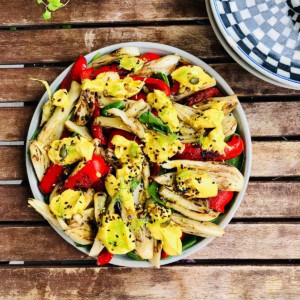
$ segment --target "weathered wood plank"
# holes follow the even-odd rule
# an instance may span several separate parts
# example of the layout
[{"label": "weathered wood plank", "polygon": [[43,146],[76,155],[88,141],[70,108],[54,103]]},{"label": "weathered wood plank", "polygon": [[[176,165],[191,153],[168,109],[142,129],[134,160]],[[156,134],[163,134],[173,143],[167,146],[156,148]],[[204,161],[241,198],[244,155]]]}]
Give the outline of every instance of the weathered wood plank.
[{"label": "weathered wood plank", "polygon": [[17,107],[13,108],[0,108],[0,140],[5,141],[12,141],[25,140],[27,136],[28,130],[35,108],[35,107]]},{"label": "weathered wood plank", "polygon": [[300,131],[300,101],[295,102],[260,102],[242,103],[242,106],[245,111],[246,116],[250,127],[251,136],[255,137],[268,136],[280,136],[299,135]]},{"label": "weathered wood plank", "polygon": [[[38,101],[42,96],[45,90],[42,84],[30,80],[31,77],[35,78],[44,79],[50,83],[65,69],[60,67],[46,68],[33,68],[10,69],[4,69],[0,74],[0,92],[0,102],[11,102],[18,101],[31,102]],[[227,64],[210,64],[228,83],[231,86],[235,93],[242,97],[250,97],[287,96],[291,96],[300,95],[300,90],[286,89],[272,85],[257,78],[246,71],[237,64],[233,63]],[[264,104],[265,108],[269,106],[269,104]],[[18,89],[14,88],[18,85]]]},{"label": "weathered wood plank", "polygon": [[300,176],[300,142],[295,141],[291,142],[253,142],[253,155],[251,176],[260,177],[270,177],[293,176]]},{"label": "weathered wood plank", "polygon": [[[61,30],[57,29],[49,30],[32,30],[0,31],[0,53],[6,53],[0,57],[0,64],[21,63],[54,62],[59,62],[74,61],[79,54],[86,54],[102,47],[123,42],[142,41],[157,42],[177,47],[192,53],[204,59],[213,58],[222,58],[229,57],[216,38],[213,31],[209,25],[189,25],[185,26],[160,26],[122,27],[112,27],[81,29],[71,29]],[[15,41],[14,47],[11,47],[11,41]]]},{"label": "weathered wood plank", "polygon": [[25,166],[25,147],[21,146],[0,146],[0,180],[12,180],[25,179],[27,178]]},{"label": "weathered wood plank", "polygon": [[[295,102],[278,102],[266,103],[262,102],[250,103],[243,103],[242,106],[244,108],[250,127],[250,131],[253,137],[283,136],[296,135],[300,133],[300,122],[298,121],[300,118],[300,101]],[[35,107],[20,107],[18,108],[0,108],[0,140],[5,141],[26,140],[27,132]]]},{"label": "weathered wood plank", "polygon": [[260,96],[264,97],[273,96],[285,96],[299,95],[299,90],[286,89],[266,82],[258,78],[247,71],[240,66],[236,63],[232,63],[226,64],[219,63],[217,64],[211,64],[209,65],[222,76],[237,95],[245,97],[251,97]]},{"label": "weathered wood plank", "polygon": [[[300,259],[300,225],[296,223],[295,224],[279,223],[261,223],[257,224],[247,223],[233,223],[228,225],[224,238],[216,239],[204,249],[190,256],[190,258],[197,259]],[[0,245],[0,261],[42,261],[87,259],[91,259],[80,251],[63,240],[52,228],[42,226],[30,227],[0,226],[0,236],[1,240],[6,242]]]},{"label": "weathered wood plank", "polygon": [[[253,142],[253,159],[251,176],[258,177],[275,177],[296,176],[300,176],[300,162],[299,158],[300,148],[300,143],[295,141],[290,141],[288,142]],[[25,165],[24,161],[25,151],[23,146],[0,146],[0,180],[9,180],[26,179]]]},{"label": "weathered wood plank", "polygon": [[17,268],[5,267],[0,268],[0,275],[2,279],[0,283],[0,297],[12,299],[48,299],[52,298],[75,299],[97,299],[101,298],[114,299],[199,299],[217,299],[223,300],[244,299],[286,299],[295,300],[299,298],[300,267],[284,265],[278,266],[254,266],[250,265],[242,266],[212,266],[199,265],[195,266],[180,266],[164,267],[159,270],[155,269],[133,269],[116,267],[116,268],[103,267],[99,268],[71,267],[21,267]]},{"label": "weathered wood plank", "polygon": [[44,85],[36,81],[29,80],[30,78],[34,78],[46,80],[50,83],[65,69],[63,68],[23,68],[17,69],[13,68],[9,69],[1,69],[0,76],[0,102],[25,102],[36,101],[40,99],[44,93],[45,89]]},{"label": "weathered wood plank", "polygon": [[169,21],[194,20],[207,19],[207,15],[204,0],[195,1],[191,0],[174,1],[170,0],[154,0],[146,2],[133,0],[125,1],[117,1],[85,0],[84,2],[80,0],[73,0],[63,9],[58,12],[53,14],[51,20],[45,21],[41,16],[44,9],[43,5],[38,6],[35,1],[18,0],[8,3],[3,0],[0,0],[0,7],[5,7],[0,14],[0,22],[2,26],[18,26],[40,25],[63,24],[102,23],[129,22]]},{"label": "weathered wood plank", "polygon": [[[279,182],[275,181],[273,182],[251,182],[249,183],[245,197],[234,218],[246,219],[257,218],[300,218],[300,208],[298,201],[294,200],[300,198],[300,182]],[[0,186],[0,221],[29,221],[44,220],[41,216],[32,209],[27,208],[27,200],[31,194],[29,186],[21,185],[12,186],[12,185]]]},{"label": "weathered wood plank", "polygon": [[[300,217],[300,207],[295,199],[299,199],[300,187],[300,182],[278,182],[250,182],[244,199],[234,218],[295,218]],[[0,221],[28,221],[42,220],[44,219],[32,210],[27,208],[27,199],[31,193],[29,188],[29,186],[0,186],[0,200],[1,204],[0,209]]]}]

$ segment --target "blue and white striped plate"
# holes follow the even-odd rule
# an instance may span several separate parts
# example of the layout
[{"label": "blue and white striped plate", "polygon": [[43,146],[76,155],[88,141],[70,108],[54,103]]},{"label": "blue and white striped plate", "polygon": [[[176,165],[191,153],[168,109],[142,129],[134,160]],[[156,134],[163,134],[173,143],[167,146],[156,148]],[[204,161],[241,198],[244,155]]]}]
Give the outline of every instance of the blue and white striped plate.
[{"label": "blue and white striped plate", "polygon": [[210,0],[211,6],[215,20],[219,28],[225,39],[232,49],[248,64],[266,77],[272,79],[276,82],[283,84],[288,88],[300,89],[300,16],[298,12],[300,4],[300,0],[292,0],[288,1],[278,0]]}]

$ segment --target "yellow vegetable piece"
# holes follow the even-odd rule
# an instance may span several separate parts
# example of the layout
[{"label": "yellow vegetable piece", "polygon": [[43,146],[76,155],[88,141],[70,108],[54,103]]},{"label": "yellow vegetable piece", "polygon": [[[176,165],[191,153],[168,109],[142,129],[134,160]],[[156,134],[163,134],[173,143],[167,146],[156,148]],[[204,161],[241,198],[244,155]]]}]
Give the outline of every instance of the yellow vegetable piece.
[{"label": "yellow vegetable piece", "polygon": [[178,81],[180,84],[180,89],[179,91],[180,93],[182,88],[188,88],[192,91],[198,91],[209,86],[213,86],[215,83],[215,79],[210,76],[206,73],[204,71],[201,67],[197,66],[183,66],[175,70],[171,75],[172,79]]},{"label": "yellow vegetable piece", "polygon": [[85,158],[86,161],[91,160],[94,150],[94,144],[84,137],[77,136],[73,138],[65,138],[60,140],[56,140],[51,143],[48,153],[49,159],[54,163],[60,165],[65,165],[74,163],[79,161]]},{"label": "yellow vegetable piece", "polygon": [[152,132],[151,134],[146,132],[145,137],[145,147],[144,149],[147,154],[152,162],[156,162],[160,164],[166,161],[170,158],[174,156],[178,151],[182,149],[183,145],[178,139],[176,135],[172,134],[167,136],[160,133],[156,133]]},{"label": "yellow vegetable piece", "polygon": [[222,122],[224,118],[224,112],[216,109],[208,109],[203,112],[199,112],[192,116],[190,120],[190,124],[194,129],[198,130],[202,128],[214,128],[222,123]]},{"label": "yellow vegetable piece", "polygon": [[148,210],[150,217],[149,223],[148,221],[147,226],[151,234],[154,238],[162,241],[162,246],[165,252],[169,255],[180,255],[182,252],[182,246],[181,239],[182,232],[179,226],[175,225],[170,221],[171,211],[170,209],[161,206],[156,204],[151,204],[148,206]]},{"label": "yellow vegetable piece", "polygon": [[98,75],[96,79],[92,80],[87,79],[83,80],[82,86],[82,90],[87,90],[87,89],[91,91],[96,92],[100,95],[104,95],[106,97],[112,97],[113,100],[122,100],[125,98],[129,98],[134,95],[138,93],[142,88],[145,82],[137,80],[134,80],[130,77],[125,77],[124,79],[120,79],[118,73],[114,72],[106,72]]},{"label": "yellow vegetable piece", "polygon": [[144,156],[140,147],[136,142],[128,140],[122,136],[117,135],[113,137],[111,142],[115,147],[114,154],[119,160],[122,165],[122,168],[117,170],[117,177],[119,178],[123,177],[128,184],[131,179],[141,174],[142,168],[142,163],[144,159]]},{"label": "yellow vegetable piece", "polygon": [[131,193],[130,188],[130,182],[126,183],[121,175],[117,179],[114,175],[110,174],[106,177],[105,184],[105,186],[108,193],[110,197],[115,198],[122,202],[122,203],[127,210],[132,213],[135,211],[133,194]]},{"label": "yellow vegetable piece", "polygon": [[171,100],[167,97],[165,93],[159,90],[154,90],[153,93],[149,93],[147,97],[147,101],[151,106],[157,110],[158,114],[162,121],[168,125],[172,131],[173,132],[178,132],[179,130],[179,121],[176,109],[173,105]]},{"label": "yellow vegetable piece", "polygon": [[101,227],[100,227],[96,238],[101,241],[110,253],[117,254],[125,254],[135,249],[135,239],[134,235],[129,228],[124,222],[119,215],[115,214],[111,214],[103,217]]},{"label": "yellow vegetable piece", "polygon": [[205,173],[204,174],[200,174],[184,169],[178,172],[176,179],[178,190],[184,195],[189,197],[198,198],[204,198],[213,197],[218,194],[218,185],[214,182],[212,178]]},{"label": "yellow vegetable piece", "polygon": [[202,138],[201,141],[202,149],[206,150],[210,150],[219,152],[220,154],[224,154],[224,150],[227,145],[224,140],[225,140],[225,137],[222,126],[220,125],[219,125],[209,133],[208,136]]},{"label": "yellow vegetable piece", "polygon": [[76,191],[68,189],[69,190],[65,190],[62,194],[56,196],[51,199],[49,206],[50,209],[53,214],[64,219],[71,219],[75,214],[83,212],[86,207],[87,203],[86,199],[84,195],[81,191]]},{"label": "yellow vegetable piece", "polygon": [[53,105],[62,107],[66,107],[70,105],[70,101],[68,93],[66,89],[60,89],[54,93],[52,97],[52,99]]},{"label": "yellow vegetable piece", "polygon": [[136,57],[133,57],[123,56],[120,61],[120,67],[129,71],[131,71],[136,72],[142,68],[145,62],[143,60]]}]

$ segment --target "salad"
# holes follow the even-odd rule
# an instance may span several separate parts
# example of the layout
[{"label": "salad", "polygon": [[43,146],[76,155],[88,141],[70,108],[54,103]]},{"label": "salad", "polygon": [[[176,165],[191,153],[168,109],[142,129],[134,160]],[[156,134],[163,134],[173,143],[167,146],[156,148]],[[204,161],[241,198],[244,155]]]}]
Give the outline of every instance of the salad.
[{"label": "salad", "polygon": [[43,107],[40,125],[29,143],[29,153],[44,199],[29,199],[29,204],[56,228],[66,234],[79,247],[88,248],[90,257],[98,257],[98,264],[102,265],[109,262],[115,254],[128,256],[137,260],[147,260],[153,265],[159,268],[161,259],[182,254],[184,250],[206,237],[223,237],[224,231],[217,223],[226,207],[234,198],[234,193],[243,190],[244,178],[240,171],[243,163],[244,142],[237,132],[237,122],[232,112],[239,102],[236,95],[224,96],[216,86],[216,81],[199,66],[192,65],[185,59],[175,54],[161,56],[154,53],[141,53],[137,47],[125,47],[104,55],[97,54],[89,63],[80,55],[53,95],[46,81],[39,80],[46,86],[49,97]]}]

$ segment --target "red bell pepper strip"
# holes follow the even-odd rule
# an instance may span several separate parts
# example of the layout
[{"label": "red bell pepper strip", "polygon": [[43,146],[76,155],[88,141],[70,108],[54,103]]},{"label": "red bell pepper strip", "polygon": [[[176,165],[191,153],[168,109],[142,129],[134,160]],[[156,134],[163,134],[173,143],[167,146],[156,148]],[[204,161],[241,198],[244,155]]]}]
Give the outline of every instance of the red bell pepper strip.
[{"label": "red bell pepper strip", "polygon": [[162,91],[169,97],[171,94],[170,88],[167,83],[162,80],[154,78],[149,77],[135,76],[129,76],[135,80],[137,80],[144,81],[146,86],[151,91],[156,90],[154,89]]},{"label": "red bell pepper strip", "polygon": [[98,266],[102,266],[109,263],[112,259],[113,258],[113,254],[109,253],[107,249],[103,249],[101,253],[99,255],[97,260],[97,264]]},{"label": "red bell pepper strip", "polygon": [[89,67],[91,68],[88,68],[82,71],[81,76],[80,74],[81,80],[86,79],[92,80],[95,78],[95,74],[94,76],[95,69],[93,67]]},{"label": "red bell pepper strip", "polygon": [[51,164],[49,168],[47,170],[39,185],[39,188],[43,194],[47,194],[51,193],[54,187],[59,181],[61,178],[63,174],[63,166],[62,166],[55,164]]},{"label": "red bell pepper strip", "polygon": [[119,70],[118,65],[116,64],[111,64],[113,65],[103,66],[95,70],[94,73],[95,77],[98,77],[96,76],[102,73],[111,72],[118,72]]},{"label": "red bell pepper strip", "polygon": [[146,53],[139,56],[140,59],[146,60],[146,62],[152,61],[160,58],[161,56],[155,53],[148,52],[150,53]]},{"label": "red bell pepper strip", "polygon": [[238,156],[242,153],[244,149],[244,145],[243,141],[241,137],[237,135],[233,135],[231,139],[227,144],[227,145],[224,150],[225,154],[221,155],[216,152],[204,150],[198,145],[189,144],[189,143],[185,144],[185,148],[182,154],[176,154],[175,159],[184,159],[200,161],[215,161],[228,160],[234,158]]},{"label": "red bell pepper strip", "polygon": [[65,130],[63,131],[61,136],[60,139],[71,137],[72,133],[71,135],[71,131],[70,133],[67,129],[63,129]]},{"label": "red bell pepper strip", "polygon": [[64,191],[66,189],[71,189],[73,190],[83,188],[90,188],[93,184],[99,180],[99,175],[103,176],[107,175],[109,171],[109,167],[101,156],[94,153],[91,160],[87,161],[84,166],[80,169],[74,174],[71,174],[62,187]]},{"label": "red bell pepper strip", "polygon": [[206,100],[209,98],[214,97],[218,97],[222,96],[221,92],[215,87],[213,87],[203,90],[200,91],[189,97],[184,101],[187,106],[191,106],[199,102],[201,102]]},{"label": "red bell pepper strip", "polygon": [[224,213],[225,209],[225,207],[233,198],[234,193],[231,191],[219,191],[217,196],[209,198],[208,199],[210,208],[218,212]]},{"label": "red bell pepper strip", "polygon": [[128,71],[122,68],[120,68],[118,64],[110,64],[112,65],[104,66],[103,66],[99,68],[94,71],[94,75],[96,78],[99,74],[109,72],[116,72],[120,75],[125,75],[129,72]]},{"label": "red bell pepper strip", "polygon": [[92,121],[91,129],[93,137],[98,139],[100,140],[102,145],[106,145],[107,141],[103,133],[102,126],[98,124],[94,124],[94,120],[98,117],[100,116],[100,112],[97,99],[95,99],[95,106],[93,114]]},{"label": "red bell pepper strip", "polygon": [[122,136],[127,139],[135,142],[140,145],[141,143],[140,139],[135,135],[129,132],[120,129],[116,129],[112,131],[109,137],[108,144],[108,148],[111,148],[111,150],[114,146],[111,142],[114,136],[118,135]]},{"label": "red bell pepper strip", "polygon": [[238,156],[242,153],[244,149],[244,145],[243,140],[239,135],[233,135],[230,141],[228,143],[227,141],[227,146],[224,150],[225,154],[223,155],[218,156],[216,160],[229,160]]},{"label": "red bell pepper strip", "polygon": [[74,63],[71,69],[61,83],[60,88],[69,90],[71,85],[72,81],[77,81],[75,82],[81,83],[81,76],[82,72],[86,69],[87,65],[87,62],[84,56],[79,56]]},{"label": "red bell pepper strip", "polygon": [[146,94],[143,92],[139,92],[139,93],[129,98],[131,100],[142,100],[140,99],[144,100],[147,100],[147,94]]},{"label": "red bell pepper strip", "polygon": [[174,80],[172,86],[171,90],[171,94],[173,95],[178,93],[180,88],[180,84],[179,82]]}]

